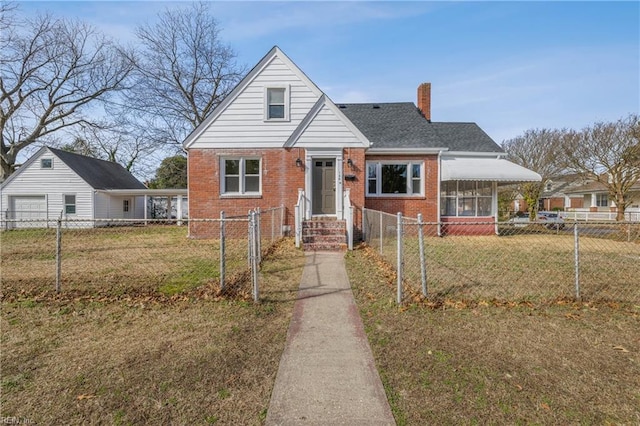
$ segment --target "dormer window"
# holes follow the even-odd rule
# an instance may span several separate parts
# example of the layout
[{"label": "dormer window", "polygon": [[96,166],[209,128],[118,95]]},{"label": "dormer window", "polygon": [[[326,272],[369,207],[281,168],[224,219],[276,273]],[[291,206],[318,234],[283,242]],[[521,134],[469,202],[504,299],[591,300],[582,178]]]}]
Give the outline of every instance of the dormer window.
[{"label": "dormer window", "polygon": [[42,158],[40,162],[41,166],[41,169],[52,169],[52,162],[53,162],[52,158]]},{"label": "dormer window", "polygon": [[288,87],[270,87],[266,89],[265,100],[265,119],[272,121],[287,121],[289,118],[289,95]]}]

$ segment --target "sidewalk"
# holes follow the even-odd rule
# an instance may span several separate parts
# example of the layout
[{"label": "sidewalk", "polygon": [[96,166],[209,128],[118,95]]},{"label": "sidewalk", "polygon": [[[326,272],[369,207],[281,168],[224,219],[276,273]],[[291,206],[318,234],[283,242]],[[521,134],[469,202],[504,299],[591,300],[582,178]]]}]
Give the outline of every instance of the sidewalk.
[{"label": "sidewalk", "polygon": [[280,363],[266,421],[266,425],[318,425],[322,424],[365,425],[395,425],[364,331],[362,322],[355,304],[346,273],[343,253],[306,253],[306,263],[283,354]]}]

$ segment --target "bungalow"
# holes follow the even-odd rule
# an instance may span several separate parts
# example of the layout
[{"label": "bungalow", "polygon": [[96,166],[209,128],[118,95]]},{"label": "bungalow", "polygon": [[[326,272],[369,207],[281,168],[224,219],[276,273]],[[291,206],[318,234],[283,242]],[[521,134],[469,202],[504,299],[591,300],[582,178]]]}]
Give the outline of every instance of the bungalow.
[{"label": "bungalow", "polygon": [[[287,211],[286,226],[298,230],[301,225],[294,220],[297,215],[301,221],[322,218],[349,220],[350,211],[355,210],[354,227],[356,232],[362,227],[361,209],[366,208],[413,216],[421,212],[425,221],[459,223],[495,221],[497,217],[497,183],[502,182],[540,181],[540,175],[506,160],[503,150],[474,123],[444,123],[431,121],[431,84],[425,83],[418,88],[418,107],[410,102],[392,103],[336,104],[293,63],[278,47],[273,47],[210,115],[183,142],[188,155],[188,191],[190,218],[216,218],[221,210],[233,214],[245,214],[251,208],[285,206]],[[215,232],[192,222],[189,232],[191,237],[213,236]]]},{"label": "bungalow", "polygon": [[[543,191],[539,200],[538,211],[549,211],[556,210],[567,211],[571,209],[579,209],[583,207],[583,197],[580,195],[575,195],[570,191],[587,183],[584,179],[582,175],[576,173],[553,176],[545,181]],[[521,193],[517,195],[510,207],[512,212],[524,212],[528,211],[528,206]]]},{"label": "bungalow", "polygon": [[148,196],[181,197],[186,194],[186,190],[150,190],[123,167],[116,163],[93,158],[49,147],[42,147],[8,178],[0,185],[0,210],[4,224],[3,228],[36,227],[44,227],[62,215],[66,219],[74,220],[77,227],[92,227],[98,224],[102,225],[110,223],[107,219],[144,219],[147,215]]},{"label": "bungalow", "polygon": [[[566,191],[567,195],[580,200],[581,206],[569,209],[566,217],[578,220],[615,220],[617,213],[617,208],[614,200],[610,198],[607,188],[603,183],[596,181],[590,181]],[[625,210],[625,220],[632,221],[640,221],[640,179],[631,186],[629,193],[630,204]]]}]

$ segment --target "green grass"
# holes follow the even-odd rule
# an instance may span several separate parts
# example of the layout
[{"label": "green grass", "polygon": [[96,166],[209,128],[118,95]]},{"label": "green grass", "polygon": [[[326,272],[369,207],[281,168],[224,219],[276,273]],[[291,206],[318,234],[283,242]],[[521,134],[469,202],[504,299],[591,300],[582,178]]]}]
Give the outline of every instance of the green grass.
[{"label": "green grass", "polygon": [[[260,277],[262,301],[256,304],[251,301],[219,298],[202,291],[204,286],[182,289],[179,298],[128,297],[120,299],[43,297],[35,304],[5,299],[2,303],[0,364],[2,368],[0,416],[27,418],[38,424],[261,424],[265,418],[305,260],[302,252],[294,248],[291,239],[278,244],[264,262]],[[180,263],[174,278],[199,263]]]},{"label": "green grass", "polygon": [[[552,303],[507,303],[495,300],[472,302],[447,298],[441,303],[407,302],[400,308],[395,302],[395,284],[392,270],[369,249],[360,249],[346,255],[347,270],[374,357],[397,423],[409,425],[536,424],[635,424],[640,416],[640,341],[637,336],[640,325],[640,308],[612,303],[581,303],[559,300]],[[503,265],[503,274],[509,274],[509,268]]]},{"label": "green grass", "polygon": [[[496,299],[516,301],[543,301],[575,297],[575,263],[573,234],[537,233],[510,235],[429,237],[425,238],[425,260],[428,291],[432,299],[444,299],[487,300]],[[580,240],[579,263],[581,296],[586,300],[605,300],[624,303],[640,304],[640,287],[633,285],[640,274],[640,240],[631,242],[582,236]],[[404,242],[404,278],[406,285],[418,292],[421,287],[421,272],[417,237],[407,236]],[[384,258],[390,265],[396,266],[396,247],[394,241],[389,240],[383,248]],[[374,239],[372,248],[378,252],[380,247]]]},{"label": "green grass", "polygon": [[[186,228],[174,226],[149,226],[145,227],[124,227],[89,229],[63,229],[62,241],[61,280],[62,297],[130,297],[163,295],[170,297],[203,285],[216,285],[219,279],[219,240],[193,240],[186,237]],[[0,262],[2,273],[2,299],[53,297],[56,282],[55,233],[48,230],[19,230],[0,233],[2,239]],[[246,270],[246,239],[230,239],[226,242],[227,276],[232,277]]]}]

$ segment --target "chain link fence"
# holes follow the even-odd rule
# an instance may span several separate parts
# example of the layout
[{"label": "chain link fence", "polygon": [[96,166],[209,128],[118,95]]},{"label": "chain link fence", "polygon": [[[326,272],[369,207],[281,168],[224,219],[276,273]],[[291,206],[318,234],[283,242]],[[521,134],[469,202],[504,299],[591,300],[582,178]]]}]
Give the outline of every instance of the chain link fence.
[{"label": "chain link fence", "polygon": [[363,214],[363,230],[365,243],[379,254],[396,272],[397,300],[399,304],[413,298],[468,300],[486,301],[491,300],[545,302],[567,298],[588,301],[605,301],[636,304],[640,302],[640,222],[613,223],[609,222],[525,223],[502,222],[454,223],[437,223],[364,209]]},{"label": "chain link fence", "polygon": [[[150,220],[74,220],[61,218],[55,221],[29,220],[6,220],[0,233],[0,300],[10,300],[28,298],[73,298],[99,300],[130,298],[143,299],[181,297],[187,294],[207,298],[234,297],[259,299],[259,271],[261,261],[283,237],[285,207],[262,210],[254,210],[243,216],[227,218],[223,213],[219,219]],[[213,238],[195,239],[186,237],[189,225],[208,228]]]}]

